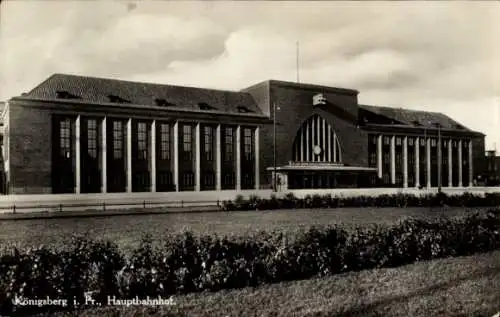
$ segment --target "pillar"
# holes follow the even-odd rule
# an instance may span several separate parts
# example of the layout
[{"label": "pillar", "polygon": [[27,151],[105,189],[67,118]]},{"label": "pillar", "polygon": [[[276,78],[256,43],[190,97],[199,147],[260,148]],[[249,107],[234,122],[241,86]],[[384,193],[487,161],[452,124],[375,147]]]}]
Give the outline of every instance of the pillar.
[{"label": "pillar", "polygon": [[406,136],[404,136],[402,141],[403,143],[403,163],[402,161],[403,167],[403,187],[406,188],[408,187],[408,137]]},{"label": "pillar", "polygon": [[221,190],[221,149],[222,151],[221,142],[221,125],[219,124],[216,129],[216,190],[219,191]]},{"label": "pillar", "polygon": [[102,134],[101,141],[101,158],[102,162],[101,177],[101,192],[106,194],[107,190],[107,119],[105,116],[102,120],[101,127],[101,136]]},{"label": "pillar", "polygon": [[241,190],[241,127],[239,124],[236,129],[236,190]]},{"label": "pillar", "polygon": [[260,128],[256,126],[255,131],[254,141],[255,149],[255,156],[254,154],[255,162],[255,189],[259,190],[260,186],[260,160],[259,162],[260,156]]},{"label": "pillar", "polygon": [[453,178],[452,174],[453,168],[452,156],[452,152],[453,148],[452,147],[452,139],[449,139],[448,142],[448,187],[453,187]]},{"label": "pillar", "polygon": [[469,187],[472,187],[473,185],[473,157],[472,140],[469,140],[468,152],[469,170]]},{"label": "pillar", "polygon": [[415,186],[416,188],[420,187],[420,164],[419,160],[420,156],[419,152],[420,146],[420,138],[418,137],[416,137],[414,142],[414,146],[415,152],[414,150],[415,156]]},{"label": "pillar", "polygon": [[463,179],[462,172],[463,166],[462,153],[462,149],[463,143],[462,145],[462,140],[459,140],[458,143],[458,187],[462,187],[463,185]]},{"label": "pillar", "polygon": [[195,191],[200,191],[201,189],[201,146],[202,146],[200,142],[201,138],[201,126],[199,122],[196,124],[195,131],[195,165]]},{"label": "pillar", "polygon": [[391,184],[395,184],[396,182],[395,160],[395,137],[394,134],[391,138],[390,146],[391,162]]},{"label": "pillar", "polygon": [[126,191],[130,193],[131,191],[132,193],[132,120],[130,117],[127,121],[126,127],[127,131],[127,148],[126,157],[127,155],[126,161],[127,171],[126,175],[127,179],[127,186]]},{"label": "pillar", "polygon": [[75,158],[75,169],[76,167],[75,176],[75,193],[77,194],[81,193],[81,135],[80,137],[81,131],[81,117],[79,114],[76,119],[75,126],[75,138],[76,136],[75,153],[76,157]]},{"label": "pillar", "polygon": [[179,135],[178,131],[179,127],[179,123],[180,122],[176,121],[173,127],[173,155],[174,165],[173,178],[173,182],[175,187],[175,191],[179,192]]},{"label": "pillar", "polygon": [[383,172],[382,168],[383,168],[382,160],[383,156],[382,151],[382,135],[378,135],[377,140],[377,168],[378,178],[382,178],[383,176]]},{"label": "pillar", "polygon": [[426,143],[426,166],[427,184],[427,188],[431,188],[431,142],[430,138],[427,138]]},{"label": "pillar", "polygon": [[150,154],[151,162],[151,177],[150,175],[151,181],[151,192],[156,192],[156,120],[153,120],[151,124],[151,150]]}]

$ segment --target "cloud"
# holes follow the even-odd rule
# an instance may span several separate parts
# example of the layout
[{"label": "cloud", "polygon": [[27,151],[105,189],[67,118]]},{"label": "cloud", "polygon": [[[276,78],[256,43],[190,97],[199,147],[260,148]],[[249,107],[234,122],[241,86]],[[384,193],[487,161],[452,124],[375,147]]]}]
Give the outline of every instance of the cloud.
[{"label": "cloud", "polygon": [[51,1],[42,3],[30,1],[6,1],[0,11],[0,99],[6,99],[31,88],[53,73],[60,72],[174,84],[238,90],[264,80],[273,79],[294,81],[296,77],[296,41],[300,41],[300,78],[303,82],[358,89],[360,101],[371,104],[398,105],[409,108],[442,111],[466,125],[488,134],[487,145],[500,144],[499,126],[500,66],[500,5],[495,2],[385,2],[381,3],[333,2],[221,2],[147,1],[128,2],[110,1],[94,2],[72,1]]}]

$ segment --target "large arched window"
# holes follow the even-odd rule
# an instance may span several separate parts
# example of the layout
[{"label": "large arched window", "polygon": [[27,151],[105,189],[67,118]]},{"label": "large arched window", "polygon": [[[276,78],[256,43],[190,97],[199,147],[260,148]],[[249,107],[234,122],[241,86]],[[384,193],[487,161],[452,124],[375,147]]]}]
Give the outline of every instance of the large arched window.
[{"label": "large arched window", "polygon": [[326,120],[318,115],[314,115],[304,122],[297,133],[293,145],[293,162],[315,162],[338,163],[342,161],[341,149],[338,138],[334,129]]}]

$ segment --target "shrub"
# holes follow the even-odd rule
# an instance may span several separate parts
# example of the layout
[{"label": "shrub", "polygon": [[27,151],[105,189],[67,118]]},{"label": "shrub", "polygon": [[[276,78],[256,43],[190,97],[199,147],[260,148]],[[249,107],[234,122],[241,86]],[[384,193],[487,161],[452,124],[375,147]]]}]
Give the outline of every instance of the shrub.
[{"label": "shrub", "polygon": [[125,256],[114,244],[90,240],[83,237],[76,237],[68,247],[62,250],[45,247],[23,250],[13,248],[0,255],[0,315],[23,315],[48,308],[14,306],[11,300],[17,297],[36,298],[64,298],[71,304],[74,299],[82,303],[85,295],[91,294],[96,301],[106,304],[107,295],[123,299],[136,297],[155,296],[168,297],[172,294],[243,287],[373,268],[398,266],[409,263],[449,256],[458,256],[493,250],[500,248],[500,209],[490,210],[486,215],[473,214],[463,219],[443,219],[428,221],[411,219],[388,228],[375,226],[367,229],[359,228],[350,233],[338,226],[314,228],[292,234],[280,232],[262,232],[250,237],[221,237],[209,236],[195,237],[189,232],[179,235],[165,237],[162,247],[154,247],[150,237],[146,236],[130,256]]}]

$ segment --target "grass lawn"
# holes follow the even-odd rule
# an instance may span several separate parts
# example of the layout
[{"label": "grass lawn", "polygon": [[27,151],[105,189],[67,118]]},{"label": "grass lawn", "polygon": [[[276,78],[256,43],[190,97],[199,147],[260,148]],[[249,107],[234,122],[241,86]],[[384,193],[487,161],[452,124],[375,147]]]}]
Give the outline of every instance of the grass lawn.
[{"label": "grass lawn", "polygon": [[233,212],[182,213],[170,214],[138,215],[85,218],[40,219],[20,220],[6,220],[0,221],[0,246],[8,245],[13,243],[20,246],[33,245],[53,245],[64,244],[68,237],[74,234],[83,234],[89,237],[111,240],[126,250],[135,247],[143,234],[150,233],[154,239],[159,239],[167,233],[177,233],[187,229],[196,234],[245,235],[255,231],[270,230],[295,231],[300,228],[315,225],[341,224],[353,227],[357,225],[364,226],[374,223],[379,224],[391,224],[409,217],[430,219],[442,216],[459,217],[471,212],[474,209],[458,208],[340,208],[336,209],[302,210],[253,211]]},{"label": "grass lawn", "polygon": [[[343,274],[329,277],[267,285],[260,287],[209,293],[191,294],[174,298],[174,306],[159,308],[131,307],[112,307],[92,308],[79,312],[79,316],[212,316],[216,317],[237,316],[267,316],[282,317],[301,316],[305,317],[334,316],[422,316],[491,316],[500,310],[500,251],[466,257],[451,258],[413,264],[397,268],[370,270]],[[55,316],[70,316],[64,313],[56,313]]]}]

